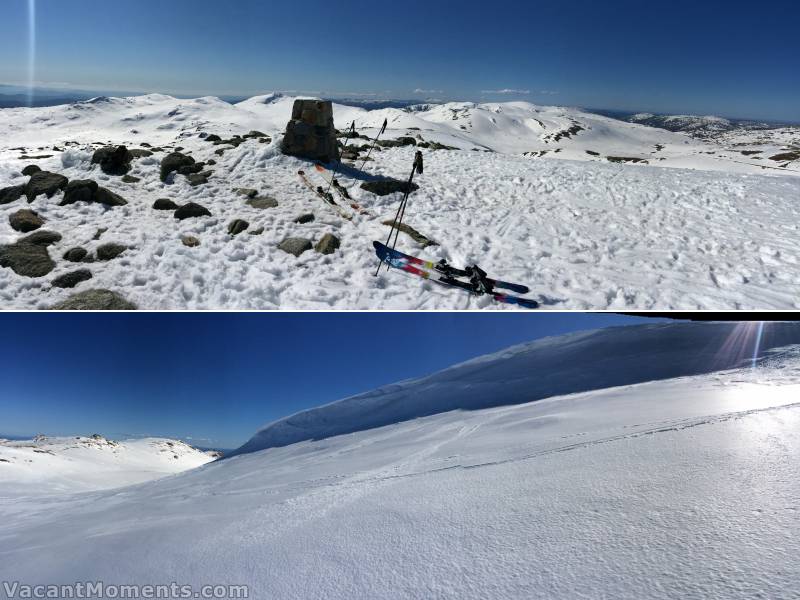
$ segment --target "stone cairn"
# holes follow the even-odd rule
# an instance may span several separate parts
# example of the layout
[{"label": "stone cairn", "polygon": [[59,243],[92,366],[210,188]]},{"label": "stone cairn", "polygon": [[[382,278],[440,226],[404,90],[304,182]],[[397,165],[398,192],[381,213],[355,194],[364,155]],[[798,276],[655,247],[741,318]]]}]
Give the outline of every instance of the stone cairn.
[{"label": "stone cairn", "polygon": [[284,154],[305,158],[326,163],[339,160],[339,152],[333,118],[332,103],[328,101],[300,99],[294,102],[291,121],[288,122],[282,146],[282,150]]}]

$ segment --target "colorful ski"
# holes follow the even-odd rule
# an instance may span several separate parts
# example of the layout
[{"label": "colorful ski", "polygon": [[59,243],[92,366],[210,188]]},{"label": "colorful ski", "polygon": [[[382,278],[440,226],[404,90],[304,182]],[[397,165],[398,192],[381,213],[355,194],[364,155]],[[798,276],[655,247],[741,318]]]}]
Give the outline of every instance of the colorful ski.
[{"label": "colorful ski", "polygon": [[[405,259],[408,263],[418,265],[425,269],[432,270],[446,276],[454,278],[459,277],[469,277],[470,275],[466,270],[458,269],[449,265],[428,261],[412,256],[403,253],[384,246],[385,251],[399,258]],[[487,281],[492,284],[495,288],[507,289],[522,294],[526,294],[530,291],[528,287],[523,285],[487,278]]]},{"label": "colorful ski", "polygon": [[327,204],[332,208],[343,218],[351,221],[352,217],[347,211],[337,204],[329,193],[325,193],[321,187],[314,187],[313,183],[308,178],[303,170],[299,170],[298,175],[303,183],[312,191],[316,194]]},{"label": "colorful ski", "polygon": [[[478,293],[471,284],[443,274],[438,272],[430,272],[420,268],[411,263],[406,256],[389,248],[380,242],[374,241],[373,245],[380,260],[390,266],[446,286],[456,287],[474,293]],[[500,293],[492,292],[488,294],[497,302],[519,305],[531,309],[539,308],[538,301]]]}]

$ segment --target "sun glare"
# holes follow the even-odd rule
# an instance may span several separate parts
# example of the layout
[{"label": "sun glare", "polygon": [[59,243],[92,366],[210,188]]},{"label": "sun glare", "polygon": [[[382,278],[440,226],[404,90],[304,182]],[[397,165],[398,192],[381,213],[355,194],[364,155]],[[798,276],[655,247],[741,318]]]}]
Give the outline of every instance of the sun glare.
[{"label": "sun glare", "polygon": [[717,353],[716,360],[719,364],[732,365],[730,364],[742,365],[749,361],[752,368],[756,367],[761,345],[761,341],[764,328],[764,322],[741,322],[736,325]]}]

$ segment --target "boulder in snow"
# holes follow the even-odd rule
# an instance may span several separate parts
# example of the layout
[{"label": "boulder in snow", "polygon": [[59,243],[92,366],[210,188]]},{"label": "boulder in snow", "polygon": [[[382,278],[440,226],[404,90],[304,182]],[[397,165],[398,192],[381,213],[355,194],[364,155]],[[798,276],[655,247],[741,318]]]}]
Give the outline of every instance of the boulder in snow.
[{"label": "boulder in snow", "polygon": [[172,152],[162,159],[160,171],[160,176],[162,181],[166,181],[171,172],[178,171],[180,168],[195,165],[195,160],[191,156],[185,155],[179,152]]},{"label": "boulder in snow", "polygon": [[192,202],[190,202],[176,209],[173,216],[177,219],[182,220],[189,218],[204,216],[211,216],[210,211],[205,207],[199,204]]},{"label": "boulder in snow", "polygon": [[130,170],[130,163],[133,157],[125,145],[119,145],[117,146],[107,146],[97,149],[94,153],[91,160],[91,164],[100,164],[101,170],[108,175],[124,175]]},{"label": "boulder in snow", "polygon": [[227,229],[229,234],[234,236],[244,231],[249,227],[249,223],[242,219],[235,219],[229,224]]},{"label": "boulder in snow", "polygon": [[[408,182],[391,179],[363,182],[360,187],[366,191],[373,193],[379,196],[383,196],[399,192],[405,193],[409,188]],[[411,184],[410,191],[412,192],[420,188],[418,185],[412,182]]]},{"label": "boulder in snow", "polygon": [[311,249],[312,245],[311,241],[305,238],[290,237],[283,240],[278,247],[283,251],[298,257],[306,251]]},{"label": "boulder in snow", "polygon": [[40,171],[33,174],[30,178],[25,188],[25,195],[30,203],[40,194],[44,194],[49,198],[59,191],[65,189],[69,181],[68,178],[62,175],[45,171]]},{"label": "boulder in snow", "polygon": [[87,269],[80,269],[63,274],[52,281],[53,287],[65,288],[73,288],[79,283],[91,279],[92,277],[91,271]]},{"label": "boulder in snow", "polygon": [[112,260],[129,248],[124,245],[116,243],[107,243],[97,247],[96,253],[98,260],[105,261]]},{"label": "boulder in snow", "polygon": [[11,268],[16,274],[33,278],[45,276],[52,271],[55,265],[47,250],[47,246],[61,240],[61,234],[49,231],[39,231],[20,239],[15,244],[0,246],[0,267]]},{"label": "boulder in snow", "polygon": [[175,210],[180,207],[173,201],[169,199],[163,198],[158,198],[154,203],[152,208],[156,210]]},{"label": "boulder in snow", "polygon": [[39,166],[34,164],[30,164],[23,168],[21,172],[24,175],[29,177],[35,173],[43,170]]},{"label": "boulder in snow", "polygon": [[15,201],[21,197],[25,191],[26,185],[19,185],[17,186],[13,186],[0,189],[0,205],[7,204]]},{"label": "boulder in snow", "polygon": [[10,215],[9,220],[11,226],[14,230],[25,233],[36,230],[44,224],[44,220],[34,211],[27,209],[21,209]]},{"label": "boulder in snow", "polygon": [[319,253],[326,255],[333,254],[340,246],[340,241],[338,237],[330,233],[326,233],[317,243],[315,246],[315,250]]},{"label": "boulder in snow", "polygon": [[90,289],[70,296],[67,299],[52,306],[52,310],[136,310],[136,305],[128,301],[118,293],[104,289]]}]

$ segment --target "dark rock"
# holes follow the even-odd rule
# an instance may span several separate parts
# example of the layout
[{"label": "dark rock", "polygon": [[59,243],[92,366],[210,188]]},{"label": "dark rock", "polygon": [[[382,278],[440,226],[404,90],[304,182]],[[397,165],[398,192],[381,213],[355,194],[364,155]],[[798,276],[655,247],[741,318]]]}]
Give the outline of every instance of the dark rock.
[{"label": "dark rock", "polygon": [[379,140],[376,144],[382,147],[393,147],[412,146],[416,146],[416,140],[412,137],[400,137],[395,139]]},{"label": "dark rock", "polygon": [[24,185],[19,185],[17,186],[7,187],[0,190],[0,205],[7,204],[15,201],[20,198],[23,194],[25,190],[26,186]]},{"label": "dark rock", "polygon": [[148,157],[153,155],[153,151],[149,150],[141,149],[129,149],[129,153],[133,159],[139,158]]},{"label": "dark rock", "polygon": [[291,119],[288,123],[282,145],[282,150],[284,154],[325,162],[339,160],[339,153],[333,118],[332,105],[330,101],[308,100],[295,100]]},{"label": "dark rock", "polygon": [[237,194],[245,196],[248,198],[252,198],[256,196],[259,192],[255,189],[247,188],[234,188],[234,190]]},{"label": "dark rock", "polygon": [[301,215],[294,220],[295,223],[305,224],[306,223],[311,222],[315,220],[315,217],[313,213],[307,213]]},{"label": "dark rock", "polygon": [[278,247],[283,251],[298,257],[306,251],[311,249],[312,245],[311,241],[305,238],[290,237],[283,240]]},{"label": "dark rock", "polygon": [[66,188],[69,181],[68,178],[62,175],[45,171],[40,171],[33,174],[25,187],[25,195],[30,203],[40,194],[45,194],[48,198],[52,197],[55,193]]},{"label": "dark rock", "polygon": [[216,155],[221,156],[224,154],[225,148],[219,148],[214,151],[214,152]]},{"label": "dark rock", "polygon": [[[408,189],[408,182],[390,179],[384,180],[371,181],[362,183],[360,187],[365,190],[380,196],[383,196],[398,192],[405,193]],[[414,191],[420,188],[418,185],[412,182],[410,191]]]},{"label": "dark rock", "polygon": [[209,160],[205,161],[206,165],[212,166],[217,164],[216,160],[212,159],[207,159]]},{"label": "dark rock", "polygon": [[263,226],[249,231],[247,232],[251,235],[259,235],[263,234],[264,230],[265,230]]},{"label": "dark rock", "polygon": [[27,209],[21,209],[10,215],[9,220],[11,227],[15,230],[25,233],[36,230],[44,224],[44,220],[34,211]]},{"label": "dark rock", "polygon": [[175,218],[182,220],[188,218],[204,216],[211,216],[210,210],[199,204],[190,202],[176,209],[174,214]]},{"label": "dark rock", "polygon": [[211,134],[204,137],[205,141],[210,142],[221,142],[222,140],[220,136],[215,134]]},{"label": "dark rock", "polygon": [[331,233],[326,233],[315,246],[315,250],[319,253],[326,255],[333,254],[340,246],[340,239]]},{"label": "dark rock", "polygon": [[416,242],[423,245],[423,247],[434,246],[438,246],[438,243],[428,238],[411,226],[405,223],[396,224],[394,220],[382,221],[382,224],[395,227],[398,230],[408,235]]},{"label": "dark rock", "polygon": [[102,235],[109,229],[107,228],[98,228],[93,238],[93,240],[99,240]]},{"label": "dark rock", "polygon": [[79,283],[91,279],[93,274],[87,269],[80,269],[62,275],[56,278],[52,282],[53,287],[65,288],[73,288]]},{"label": "dark rock", "polygon": [[769,159],[778,162],[789,161],[789,162],[800,159],[800,151],[790,152],[780,153],[769,157]]},{"label": "dark rock", "polygon": [[190,185],[194,187],[200,185],[208,183],[208,180],[206,175],[202,173],[195,173],[188,175],[187,179]]},{"label": "dark rock", "polygon": [[30,277],[41,277],[52,271],[55,265],[47,250],[47,246],[60,240],[62,235],[49,231],[39,231],[20,239],[15,244],[0,246],[0,267],[10,268],[18,275]]},{"label": "dark rock", "polygon": [[30,176],[37,172],[41,172],[41,168],[37,165],[31,164],[32,165],[28,165],[21,170],[22,174],[26,176]]},{"label": "dark rock", "polygon": [[247,200],[246,203],[253,208],[260,209],[273,208],[278,206],[278,202],[274,198],[265,196],[266,197],[258,197],[252,198]]},{"label": "dark rock", "polygon": [[87,250],[81,247],[75,247],[68,250],[63,256],[64,259],[71,262],[80,262],[84,260],[88,253]]},{"label": "dark rock", "polygon": [[178,152],[172,152],[163,158],[161,162],[161,168],[160,175],[162,181],[166,181],[169,174],[183,167],[193,165],[196,161],[190,156],[185,155]]},{"label": "dark rock", "polygon": [[63,199],[60,203],[61,206],[72,204],[76,202],[93,202],[99,186],[94,180],[73,180],[68,183],[65,190]]},{"label": "dark rock", "polygon": [[133,176],[129,175],[124,175],[121,180],[124,183],[135,183],[140,181],[142,180],[138,177]]},{"label": "dark rock", "polygon": [[263,133],[257,130],[251,130],[249,133],[242,137],[249,138],[262,138],[267,136]]},{"label": "dark rock", "polygon": [[177,169],[177,173],[181,175],[188,176],[195,173],[198,173],[204,169],[204,163],[194,163],[195,164],[181,166]]},{"label": "dark rock", "polygon": [[62,238],[61,234],[47,230],[41,230],[19,239],[16,243],[21,243],[35,245],[43,247],[46,247],[60,241]]},{"label": "dark rock", "polygon": [[193,236],[186,235],[181,238],[183,245],[190,247],[195,247],[200,245],[199,239]]},{"label": "dark rock", "polygon": [[109,243],[99,246],[96,250],[97,260],[106,261],[114,259],[128,249],[127,246],[115,243]]},{"label": "dark rock", "polygon": [[242,219],[234,219],[228,226],[228,233],[235,236],[244,231],[248,229],[249,223]]},{"label": "dark rock", "polygon": [[119,206],[126,205],[127,201],[120,196],[103,187],[99,187],[95,195],[95,202],[110,206]]},{"label": "dark rock", "polygon": [[153,205],[153,209],[160,210],[175,210],[179,208],[176,203],[169,199],[164,198],[160,198],[155,201]]},{"label": "dark rock", "polygon": [[107,146],[97,149],[94,153],[91,162],[93,164],[99,163],[102,171],[109,175],[124,175],[130,170],[130,163],[133,158],[133,156],[123,144],[118,146]]},{"label": "dark rock", "polygon": [[51,307],[54,310],[136,310],[136,305],[126,300],[118,293],[103,289],[91,289],[72,295],[65,300]]}]

